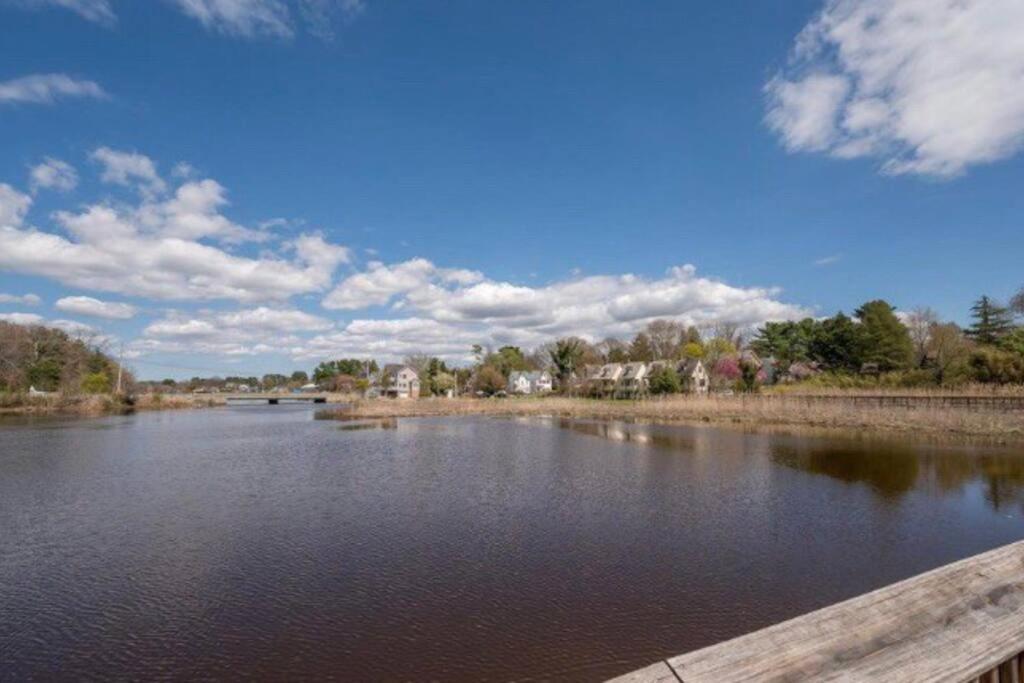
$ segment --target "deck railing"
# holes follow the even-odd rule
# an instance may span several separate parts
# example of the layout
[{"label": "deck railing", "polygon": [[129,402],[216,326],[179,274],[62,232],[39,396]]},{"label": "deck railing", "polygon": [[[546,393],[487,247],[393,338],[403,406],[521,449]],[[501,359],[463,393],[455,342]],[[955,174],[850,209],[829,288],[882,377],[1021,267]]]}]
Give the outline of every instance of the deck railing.
[{"label": "deck railing", "polygon": [[707,683],[807,681],[967,682],[1020,683],[1024,680],[1024,541],[961,561],[741,637],[663,661],[613,680],[619,683]]}]

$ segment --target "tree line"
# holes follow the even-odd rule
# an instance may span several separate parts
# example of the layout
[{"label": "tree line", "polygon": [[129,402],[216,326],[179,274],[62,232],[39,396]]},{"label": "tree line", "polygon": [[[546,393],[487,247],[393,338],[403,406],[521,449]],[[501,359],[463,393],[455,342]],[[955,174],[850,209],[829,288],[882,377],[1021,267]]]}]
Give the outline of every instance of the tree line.
[{"label": "tree line", "polygon": [[37,326],[26,326],[0,321],[0,392],[25,392],[31,388],[43,392],[60,392],[67,395],[88,394],[107,394],[116,390],[119,375],[123,388],[131,387],[133,379],[100,345],[86,338],[76,338],[59,329]]}]

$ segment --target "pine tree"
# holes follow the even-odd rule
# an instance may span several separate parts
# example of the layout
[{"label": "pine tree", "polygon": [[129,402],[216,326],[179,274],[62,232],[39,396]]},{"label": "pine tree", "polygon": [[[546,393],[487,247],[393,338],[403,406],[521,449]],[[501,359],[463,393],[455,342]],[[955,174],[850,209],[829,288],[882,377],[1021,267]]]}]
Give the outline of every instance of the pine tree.
[{"label": "pine tree", "polygon": [[864,346],[863,362],[876,364],[882,372],[906,369],[911,363],[913,355],[913,344],[907,327],[900,321],[891,305],[881,299],[865,303],[856,312],[861,323]]},{"label": "pine tree", "polygon": [[1013,329],[1012,316],[1008,309],[999,305],[987,296],[983,295],[971,308],[971,314],[974,322],[965,334],[980,344],[989,345],[997,343],[999,339]]}]

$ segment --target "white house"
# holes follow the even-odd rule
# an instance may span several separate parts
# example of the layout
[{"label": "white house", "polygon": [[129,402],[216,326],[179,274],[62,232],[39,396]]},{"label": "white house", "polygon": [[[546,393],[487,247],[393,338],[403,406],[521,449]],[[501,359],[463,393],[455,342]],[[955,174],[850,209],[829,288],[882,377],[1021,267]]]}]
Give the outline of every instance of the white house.
[{"label": "white house", "polygon": [[625,397],[634,397],[642,395],[646,392],[646,384],[648,367],[646,363],[640,362],[631,362],[623,365],[623,371],[615,388],[615,392],[616,396]]},{"label": "white house", "polygon": [[546,371],[541,371],[529,372],[515,371],[510,373],[508,384],[508,393],[513,394],[521,394],[525,395],[529,394],[546,393],[552,391],[552,376]]},{"label": "white house", "polygon": [[619,381],[623,374],[624,368],[623,364],[619,363],[610,363],[602,366],[596,375],[590,382],[592,389],[597,393],[610,395],[614,392]]},{"label": "white house", "polygon": [[709,392],[710,379],[705,367],[699,359],[687,359],[679,363],[677,367],[677,372],[680,378],[684,392],[691,393],[705,394]]},{"label": "white house", "polygon": [[420,390],[420,382],[417,371],[408,366],[393,364],[384,367],[381,377],[382,383],[383,395],[394,398],[418,398]]}]

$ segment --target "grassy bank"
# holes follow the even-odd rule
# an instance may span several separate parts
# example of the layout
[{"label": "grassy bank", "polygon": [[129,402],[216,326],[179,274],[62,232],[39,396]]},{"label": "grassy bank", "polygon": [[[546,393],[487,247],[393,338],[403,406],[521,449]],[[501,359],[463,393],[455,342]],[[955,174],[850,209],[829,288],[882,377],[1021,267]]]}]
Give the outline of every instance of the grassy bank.
[{"label": "grassy bank", "polygon": [[0,415],[61,415],[91,417],[105,415],[130,413],[136,411],[186,409],[210,407],[224,404],[223,397],[204,396],[147,394],[136,397],[123,397],[110,394],[70,395],[56,393],[45,395],[31,395],[24,393],[0,393]]},{"label": "grassy bank", "polygon": [[682,396],[641,401],[618,401],[566,398],[373,400],[357,401],[346,407],[337,409],[342,417],[370,418],[478,415],[511,416],[552,416],[606,419],[630,419],[667,423],[707,423],[757,427],[804,427],[848,431],[921,434],[992,439],[999,441],[1024,441],[1024,414],[1020,411],[995,410],[987,408],[937,406],[927,401],[911,402],[898,406],[872,406],[837,394],[826,398],[782,394],[772,395],[693,397]]}]

